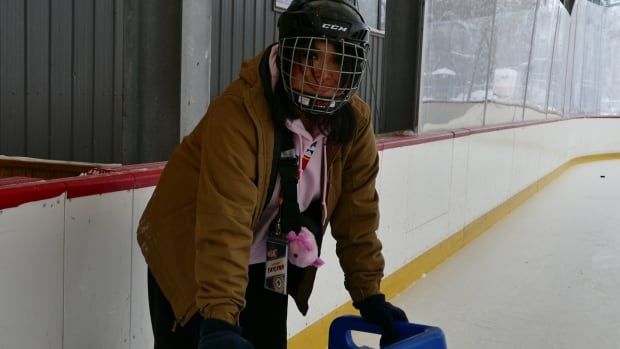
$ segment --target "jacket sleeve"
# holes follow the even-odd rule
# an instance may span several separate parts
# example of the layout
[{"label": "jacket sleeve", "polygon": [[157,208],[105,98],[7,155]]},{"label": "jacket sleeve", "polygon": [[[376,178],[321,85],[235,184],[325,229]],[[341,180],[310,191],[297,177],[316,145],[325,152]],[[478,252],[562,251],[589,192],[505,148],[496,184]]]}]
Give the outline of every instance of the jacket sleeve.
[{"label": "jacket sleeve", "polygon": [[248,280],[248,264],[253,234],[251,229],[253,216],[257,201],[257,148],[256,131],[240,100],[235,97],[223,96],[212,102],[207,113],[202,138],[201,163],[197,197],[195,243],[195,274],[198,287],[196,302],[201,315],[205,318],[220,319],[232,324],[238,324],[240,310],[245,306],[245,290]]},{"label": "jacket sleeve", "polygon": [[330,221],[333,235],[336,241],[336,252],[345,275],[345,286],[349,292],[353,301],[358,301],[370,295],[379,293],[384,267],[384,259],[381,252],[382,246],[376,234],[379,220],[378,195],[375,188],[375,183],[378,172],[379,163],[374,134],[370,122],[368,107],[364,104],[365,108],[362,113],[363,117],[357,119],[359,124],[349,152],[344,159],[341,183],[342,191]]}]

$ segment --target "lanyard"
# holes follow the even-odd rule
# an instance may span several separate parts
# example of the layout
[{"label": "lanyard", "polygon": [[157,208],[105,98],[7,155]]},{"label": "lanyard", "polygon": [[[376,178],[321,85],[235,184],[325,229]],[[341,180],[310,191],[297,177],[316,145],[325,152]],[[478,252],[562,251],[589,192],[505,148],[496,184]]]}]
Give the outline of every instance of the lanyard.
[{"label": "lanyard", "polygon": [[288,245],[285,233],[292,230],[296,232],[300,230],[301,226],[301,215],[297,201],[297,186],[298,178],[299,158],[296,153],[294,145],[291,131],[287,129],[281,130],[283,152],[281,152],[278,166],[281,179],[281,192],[279,201],[280,211],[276,219],[276,223],[273,229],[269,229],[267,244],[267,257],[265,275],[265,288],[281,294],[287,294]]},{"label": "lanyard", "polygon": [[281,132],[282,148],[283,150],[280,155],[279,170],[281,183],[278,201],[279,209],[279,215],[277,219],[277,231],[286,234],[290,231],[299,232],[301,227],[301,215],[298,203],[297,186],[303,172],[316,152],[322,150],[316,148],[320,140],[315,140],[309,145],[305,149],[300,159],[296,152],[295,146],[293,140],[293,132],[286,128],[282,128]]}]

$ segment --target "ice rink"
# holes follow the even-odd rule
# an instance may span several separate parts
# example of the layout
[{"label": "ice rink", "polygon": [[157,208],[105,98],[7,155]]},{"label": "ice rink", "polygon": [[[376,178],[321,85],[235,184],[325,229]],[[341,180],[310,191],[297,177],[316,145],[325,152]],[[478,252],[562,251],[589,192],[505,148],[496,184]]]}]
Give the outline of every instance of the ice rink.
[{"label": "ice rink", "polygon": [[405,309],[411,322],[440,326],[444,330],[449,348],[463,349],[544,348],[620,348],[620,201],[620,160],[607,160],[578,165],[570,168],[554,181],[504,218],[479,237],[391,301]]}]

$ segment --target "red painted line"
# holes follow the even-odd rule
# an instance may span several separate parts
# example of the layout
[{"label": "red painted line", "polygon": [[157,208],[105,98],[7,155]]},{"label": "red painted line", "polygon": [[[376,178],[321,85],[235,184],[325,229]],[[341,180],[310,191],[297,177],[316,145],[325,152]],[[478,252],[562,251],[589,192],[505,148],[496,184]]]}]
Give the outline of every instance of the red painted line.
[{"label": "red painted line", "polygon": [[455,138],[469,136],[467,135],[471,135],[471,130],[469,129],[462,128],[460,129],[456,129],[452,131],[454,135]]},{"label": "red painted line", "polygon": [[[22,177],[0,179],[0,209],[14,207],[24,203],[46,199],[60,195],[66,191],[68,198],[73,198],[154,186],[158,183],[166,162],[154,162],[106,168],[104,174],[65,178],[46,181],[34,178]],[[378,138],[376,142],[378,150],[388,149],[432,142],[487,132],[493,132],[513,128],[527,127],[541,124],[578,119],[620,119],[620,116],[592,116],[575,115],[566,117],[524,122],[516,124],[497,125],[475,128],[464,128],[452,130],[436,134],[417,136],[383,136]]]},{"label": "red painted line", "polygon": [[13,185],[0,188],[0,209],[12,208],[26,203],[43,200],[59,196],[66,190],[64,183],[53,183],[43,181],[35,183],[33,182]]},{"label": "red painted line", "polygon": [[456,129],[437,134],[416,136],[385,136],[377,138],[377,149],[380,150],[407,146],[443,140],[451,138],[465,137],[470,135],[490,132],[494,132],[514,128],[519,128],[570,120],[579,119],[620,119],[620,116],[604,116],[582,115],[574,115],[570,116],[562,117],[559,116],[542,120],[534,120],[517,123],[505,124],[477,127]]},{"label": "red painted line", "polygon": [[134,178],[134,189],[149,187],[157,185],[160,177],[163,170],[163,165],[161,167],[150,169],[143,171],[135,171],[129,172]]},{"label": "red painted line", "polygon": [[65,184],[67,189],[67,198],[69,199],[106,193],[133,189],[134,185],[134,178],[131,174],[125,173],[110,173],[112,174],[107,174],[88,176],[64,178],[59,180],[54,180]]},{"label": "red painted line", "polygon": [[611,115],[607,116],[588,116],[584,118],[593,119],[620,119],[620,116],[614,116]]},{"label": "red painted line", "polygon": [[415,136],[387,136],[377,139],[377,144],[378,150],[382,150],[407,146],[426,143],[434,142],[442,140],[454,138],[453,132],[447,132],[445,133],[441,133],[429,135]]}]

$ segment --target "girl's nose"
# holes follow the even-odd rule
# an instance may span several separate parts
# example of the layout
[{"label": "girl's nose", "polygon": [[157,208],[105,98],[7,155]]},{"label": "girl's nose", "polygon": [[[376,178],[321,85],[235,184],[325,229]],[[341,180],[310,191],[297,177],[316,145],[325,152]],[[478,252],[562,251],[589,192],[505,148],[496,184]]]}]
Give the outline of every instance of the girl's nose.
[{"label": "girl's nose", "polygon": [[328,56],[331,54],[324,54],[322,58],[315,61],[313,72],[316,81],[320,82],[324,85],[334,86],[338,83],[338,79],[340,74],[339,69],[339,65],[333,61],[332,57]]}]

